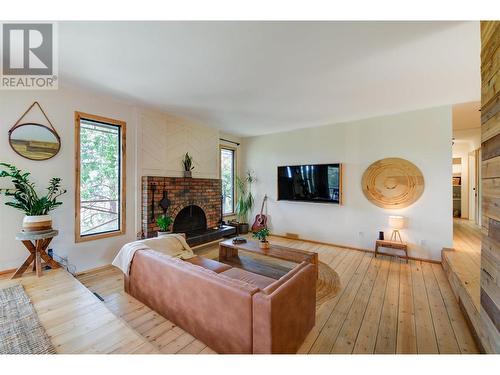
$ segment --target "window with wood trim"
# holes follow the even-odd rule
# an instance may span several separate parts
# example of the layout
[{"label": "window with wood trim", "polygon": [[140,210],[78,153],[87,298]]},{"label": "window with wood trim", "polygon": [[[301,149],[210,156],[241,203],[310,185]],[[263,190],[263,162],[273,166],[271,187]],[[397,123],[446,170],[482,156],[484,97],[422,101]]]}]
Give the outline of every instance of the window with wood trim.
[{"label": "window with wood trim", "polygon": [[235,196],[235,149],[230,148],[221,146],[220,151],[220,174],[222,182],[223,208],[223,215],[230,215],[234,214]]},{"label": "window with wood trim", "polygon": [[76,207],[75,238],[76,242],[81,242],[120,235],[125,233],[125,209],[126,195],[125,191],[126,175],[126,122],[83,113],[75,112],[76,166]]}]

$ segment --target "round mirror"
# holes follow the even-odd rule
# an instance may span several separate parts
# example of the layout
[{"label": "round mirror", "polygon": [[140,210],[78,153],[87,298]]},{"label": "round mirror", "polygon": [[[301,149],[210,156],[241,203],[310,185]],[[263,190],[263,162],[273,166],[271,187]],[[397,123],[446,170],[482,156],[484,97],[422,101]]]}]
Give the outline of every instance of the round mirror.
[{"label": "round mirror", "polygon": [[60,151],[60,138],[55,132],[55,131],[44,125],[33,123],[25,123],[14,128],[9,134],[9,142],[14,151],[20,155],[31,160],[46,160],[55,156]]}]

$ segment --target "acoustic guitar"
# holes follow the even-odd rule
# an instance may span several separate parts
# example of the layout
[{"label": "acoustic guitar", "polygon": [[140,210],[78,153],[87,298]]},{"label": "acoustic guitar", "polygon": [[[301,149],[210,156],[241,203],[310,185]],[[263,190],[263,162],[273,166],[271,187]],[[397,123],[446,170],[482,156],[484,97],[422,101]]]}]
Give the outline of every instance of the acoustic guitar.
[{"label": "acoustic guitar", "polygon": [[254,222],[251,228],[253,233],[258,232],[258,231],[267,227],[267,219],[266,215],[263,214],[264,206],[267,199],[267,195],[265,195],[262,204],[260,214],[256,215]]}]

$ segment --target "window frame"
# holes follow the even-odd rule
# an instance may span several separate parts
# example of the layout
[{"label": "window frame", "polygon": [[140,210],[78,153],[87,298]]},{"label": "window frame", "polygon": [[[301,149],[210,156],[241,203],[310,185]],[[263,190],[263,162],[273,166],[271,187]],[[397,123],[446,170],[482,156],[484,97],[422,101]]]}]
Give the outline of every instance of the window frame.
[{"label": "window frame", "polygon": [[[126,122],[101,116],[75,111],[75,243],[91,241],[123,235],[126,233],[126,154]],[[119,160],[120,176],[119,184],[120,194],[119,202],[120,206],[119,228],[118,230],[86,235],[81,236],[81,186],[80,182],[81,176],[81,170],[80,166],[81,160],[81,140],[80,136],[81,128],[81,120],[87,120],[108,125],[116,126],[119,128],[120,144],[120,156]]]},{"label": "window frame", "polygon": [[222,186],[222,161],[221,154],[223,149],[226,150],[231,151],[233,156],[233,160],[232,187],[233,198],[232,213],[224,213],[224,203],[222,200],[222,207],[223,217],[229,217],[235,215],[236,197],[236,186],[237,154],[237,149],[234,147],[224,145],[220,144],[219,147],[219,177],[221,180],[221,188]]}]

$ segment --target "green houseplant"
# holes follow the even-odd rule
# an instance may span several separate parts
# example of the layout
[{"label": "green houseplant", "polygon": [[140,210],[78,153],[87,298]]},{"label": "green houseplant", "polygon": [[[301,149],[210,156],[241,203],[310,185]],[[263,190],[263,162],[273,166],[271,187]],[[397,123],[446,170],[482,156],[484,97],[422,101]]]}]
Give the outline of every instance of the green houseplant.
[{"label": "green houseplant", "polygon": [[185,178],[191,178],[192,176],[192,171],[194,168],[193,161],[193,157],[188,154],[190,153],[186,152],[182,161],[182,164],[184,169],[183,173]]},{"label": "green houseplant", "polygon": [[166,234],[171,233],[170,228],[173,222],[173,218],[170,216],[166,215],[162,215],[158,217],[156,222],[158,226],[160,229],[158,232],[158,236],[161,236]]},{"label": "green houseplant", "polygon": [[239,224],[239,233],[244,234],[248,233],[249,229],[248,220],[248,214],[252,209],[254,205],[254,198],[251,189],[252,185],[255,181],[255,177],[251,171],[247,171],[246,175],[242,178],[236,175],[237,202],[236,200],[235,211],[238,218]]},{"label": "green houseplant", "polygon": [[259,239],[259,246],[264,249],[266,249],[270,247],[270,245],[268,241],[267,242],[267,238],[270,234],[270,232],[268,228],[264,228],[260,230],[253,234],[253,237]]},{"label": "green houseplant", "polygon": [[4,204],[24,212],[25,216],[23,220],[23,230],[28,231],[32,231],[47,230],[52,228],[52,220],[48,213],[63,204],[56,199],[67,192],[61,188],[61,178],[51,178],[47,192],[44,196],[39,196],[35,189],[35,184],[29,179],[30,173],[21,170],[10,164],[4,163],[0,163],[0,167],[4,167],[0,171],[0,178],[10,178],[14,186],[14,189],[0,189],[0,193],[12,199]]}]

